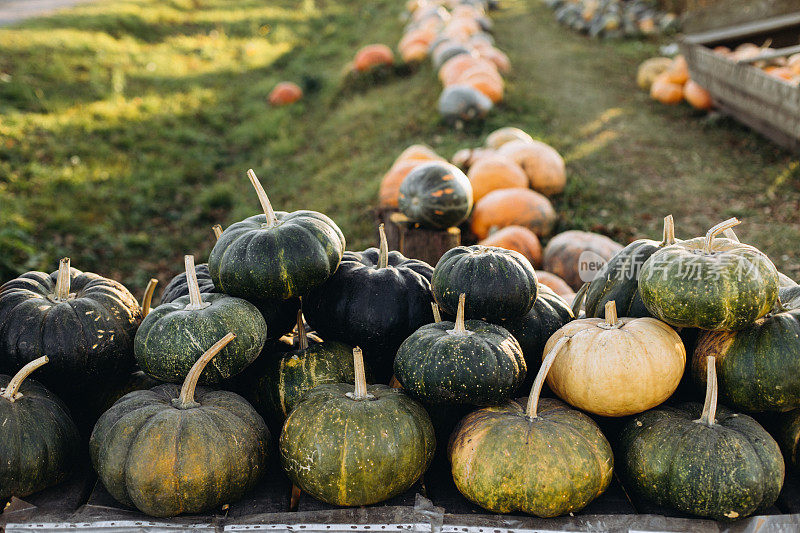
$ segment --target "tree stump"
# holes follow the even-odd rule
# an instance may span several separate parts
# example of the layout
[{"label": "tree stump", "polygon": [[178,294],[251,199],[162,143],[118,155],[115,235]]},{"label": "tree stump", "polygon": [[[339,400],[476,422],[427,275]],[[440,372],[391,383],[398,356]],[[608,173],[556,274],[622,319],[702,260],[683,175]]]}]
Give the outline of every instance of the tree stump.
[{"label": "tree stump", "polygon": [[424,228],[409,219],[401,213],[396,211],[383,211],[378,214],[385,225],[387,240],[390,250],[397,250],[407,257],[422,260],[434,266],[445,252],[461,244],[461,232],[459,228],[453,227],[443,230],[437,230]]}]

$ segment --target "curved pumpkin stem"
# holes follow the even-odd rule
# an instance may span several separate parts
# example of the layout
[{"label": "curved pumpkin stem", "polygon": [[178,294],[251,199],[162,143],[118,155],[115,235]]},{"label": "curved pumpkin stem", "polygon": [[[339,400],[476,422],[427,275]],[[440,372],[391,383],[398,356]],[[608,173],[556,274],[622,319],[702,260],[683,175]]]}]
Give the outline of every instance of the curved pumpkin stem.
[{"label": "curved pumpkin stem", "polygon": [[214,234],[216,239],[219,240],[223,232],[223,228],[220,224],[216,224],[212,226],[212,230]]},{"label": "curved pumpkin stem", "polygon": [[379,225],[379,233],[380,237],[379,252],[378,269],[387,268],[388,266],[388,256],[389,252],[388,248],[388,244],[383,223]]},{"label": "curved pumpkin stem", "polygon": [[49,358],[45,355],[30,362],[24,366],[16,373],[8,384],[6,388],[0,390],[0,397],[4,398],[12,402],[13,402],[19,399],[24,395],[18,392],[25,379],[34,371],[49,362]]},{"label": "curved pumpkin stem", "polygon": [[185,264],[187,283],[189,293],[190,303],[185,308],[185,310],[193,311],[203,309],[211,305],[211,303],[203,302],[197,279],[194,259],[192,255],[185,255]]},{"label": "curved pumpkin stem", "polygon": [[299,349],[304,351],[308,349],[309,343],[304,321],[302,309],[299,309],[297,313],[297,323],[298,339]]},{"label": "curved pumpkin stem", "polygon": [[56,300],[60,301],[64,301],[68,299],[70,292],[71,277],[70,276],[70,257],[65,257],[60,260],[54,295]]},{"label": "curved pumpkin stem", "polygon": [[237,337],[234,333],[229,333],[218,341],[201,356],[195,363],[190,370],[182,386],[179,397],[173,401],[173,405],[181,409],[186,409],[199,406],[194,400],[194,395],[200,376],[209,362],[229,343]]},{"label": "curved pumpkin stem", "polygon": [[247,170],[248,177],[256,191],[259,201],[266,216],[266,227],[270,228],[276,225],[278,221],[267,195],[260,182],[252,169]]},{"label": "curved pumpkin stem", "polygon": [[705,237],[703,249],[704,253],[710,254],[712,251],[713,240],[715,236],[734,226],[739,224],[741,222],[735,217],[733,217],[716,225],[709,229]]},{"label": "curved pumpkin stem", "polygon": [[585,282],[578,291],[575,295],[572,306],[572,310],[573,314],[576,318],[579,316],[580,310],[584,302],[588,288],[590,284],[589,282]]},{"label": "curved pumpkin stem", "polygon": [[666,246],[670,245],[675,244],[676,240],[675,235],[675,231],[673,215],[669,214],[664,219],[664,224],[663,233],[662,246]]},{"label": "curved pumpkin stem", "polygon": [[355,385],[353,393],[345,393],[348,397],[354,400],[361,400],[374,398],[368,392],[362,350],[358,347],[353,348],[354,366],[354,373],[355,377],[354,384]]},{"label": "curved pumpkin stem", "polygon": [[145,317],[148,315],[151,309],[152,301],[157,284],[158,284],[158,280],[151,277],[145,290],[142,302],[142,316]]},{"label": "curved pumpkin stem", "polygon": [[716,370],[716,358],[713,356],[707,356],[706,360],[707,370],[706,394],[702,414],[698,422],[710,426],[714,425],[717,407],[718,389]]},{"label": "curved pumpkin stem", "polygon": [[466,329],[465,324],[465,300],[466,296],[463,292],[459,297],[459,302],[455,321],[453,329],[447,332],[454,335],[467,335],[473,333]]},{"label": "curved pumpkin stem", "polygon": [[741,242],[740,241],[733,229],[729,228],[722,232],[724,236],[730,240],[737,242]]},{"label": "curved pumpkin stem", "polygon": [[544,358],[538,373],[535,379],[530,393],[528,399],[525,412],[527,417],[531,419],[537,418],[537,413],[539,398],[547,375],[554,361],[556,356],[564,344],[569,341],[572,337],[564,336],[557,341]]},{"label": "curved pumpkin stem", "polygon": [[435,302],[431,302],[431,305],[434,319],[434,323],[440,323],[442,320],[439,305]]}]

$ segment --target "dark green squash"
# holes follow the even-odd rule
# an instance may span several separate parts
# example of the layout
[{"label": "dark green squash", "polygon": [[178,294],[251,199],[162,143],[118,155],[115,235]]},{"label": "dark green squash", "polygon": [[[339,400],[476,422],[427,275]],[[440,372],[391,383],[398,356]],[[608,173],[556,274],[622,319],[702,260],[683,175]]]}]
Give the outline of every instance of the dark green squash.
[{"label": "dark green squash", "polygon": [[66,407],[57,397],[35,381],[26,379],[32,372],[48,362],[48,358],[43,356],[27,364],[13,377],[0,374],[0,506],[13,496],[21,498],[59,483],[71,474],[79,461],[81,440],[76,426],[69,414]]},{"label": "dark green squash", "polygon": [[[633,317],[644,317],[651,316],[641,299],[638,288],[639,272],[645,261],[658,250],[676,243],[673,218],[671,214],[664,218],[663,238],[661,242],[648,239],[639,239],[628,245],[605,264],[592,281],[581,290],[585,292],[585,309],[587,318],[604,318],[604,308],[608,301],[615,301],[620,316]],[[580,298],[576,297],[574,311],[580,306]]]},{"label": "dark green squash", "polygon": [[281,464],[293,483],[310,495],[331,505],[356,506],[378,503],[408,490],[427,469],[433,457],[435,446],[434,430],[426,410],[400,390],[381,385],[367,386],[360,348],[354,348],[355,385],[342,383],[320,385],[311,390],[290,414],[283,427],[279,444]]},{"label": "dark green squash", "polygon": [[800,298],[791,296],[799,291],[794,288],[785,288],[780,290],[781,297],[771,312],[751,325],[736,331],[703,331],[698,339],[692,364],[694,379],[703,386],[705,382],[707,356],[715,356],[720,395],[725,403],[737,409],[751,412],[774,411],[784,411],[800,407],[800,305]]},{"label": "dark green squash", "polygon": [[303,210],[290,213],[273,211],[266,194],[253,171],[249,169],[248,174],[258,196],[265,214],[250,217],[225,229],[213,248],[209,258],[209,270],[215,286],[224,293],[248,299],[285,299],[301,296],[328,279],[336,270],[341,260],[345,247],[345,239],[341,231],[331,219],[321,213]]},{"label": "dark green squash", "polygon": [[398,347],[409,335],[421,326],[432,321],[430,280],[434,269],[425,262],[407,258],[395,251],[389,252],[382,226],[380,227],[380,248],[370,248],[362,252],[346,252],[337,272],[323,285],[309,293],[303,300],[303,311],[312,328],[326,340],[338,340],[350,345],[362,347],[368,356],[377,357],[380,361],[370,361],[371,364],[391,366],[391,362]]},{"label": "dark green squash", "polygon": [[493,106],[492,102],[487,96],[470,86],[466,85],[452,85],[443,90],[438,101],[438,110],[444,122],[458,127],[470,122],[484,119]]},{"label": "dark green squash", "polygon": [[545,358],[529,396],[494,407],[483,408],[470,414],[461,421],[453,433],[448,448],[453,477],[457,488],[469,500],[492,512],[501,513],[520,511],[542,517],[552,517],[580,510],[606,490],[612,479],[613,455],[610,445],[596,424],[586,415],[555,399],[539,398],[545,377],[558,351],[558,345]]},{"label": "dark green squash", "polygon": [[266,419],[283,421],[310,389],[325,383],[340,383],[354,380],[352,348],[340,342],[309,339],[303,320],[302,310],[297,312],[297,344],[291,349],[263,353],[255,363],[244,373],[239,381],[239,389],[243,394]]},{"label": "dark green squash", "polygon": [[465,295],[461,294],[455,323],[444,321],[423,326],[406,339],[399,348],[394,364],[394,373],[401,386],[413,397],[428,405],[475,405],[479,406],[500,404],[511,398],[525,379],[526,363],[519,343],[507,330],[502,327],[478,320],[464,321]]},{"label": "dark green squash", "polygon": [[694,327],[710,330],[723,329],[730,330],[743,329],[771,310],[778,296],[778,277],[776,268],[765,255],[753,247],[727,238],[714,238],[718,234],[740,222],[733,218],[711,228],[705,237],[688,240],[662,248],[649,257],[641,269],[638,286],[642,300],[652,316],[677,327]]},{"label": "dark green squash", "polygon": [[228,391],[214,391],[196,386],[204,367],[235,335],[228,334],[205,352],[188,374],[182,387],[172,384],[161,385],[149,390],[132,392],[121,399],[99,419],[91,435],[89,449],[93,465],[105,487],[116,500],[152,516],[167,517],[185,513],[198,513],[211,510],[223,504],[232,503],[254,487],[265,472],[270,434],[262,418],[242,397]]},{"label": "dark green squash", "polygon": [[193,256],[187,255],[185,259],[186,275],[188,279],[189,295],[155,308],[143,321],[135,337],[135,354],[139,368],[149,375],[161,381],[178,383],[183,381],[197,360],[203,353],[203,346],[207,346],[227,332],[235,332],[236,338],[205,369],[200,378],[200,383],[218,383],[238,374],[256,359],[264,346],[267,336],[267,326],[257,308],[245,300],[222,294],[206,294],[204,301],[197,284]]},{"label": "dark green squash", "polygon": [[466,294],[467,305],[465,311],[466,319],[482,319],[493,322],[525,316],[531,309],[538,295],[538,285],[535,272],[529,261],[518,252],[495,247],[475,245],[457,247],[450,250],[441,257],[434,270],[431,285],[434,298],[444,313],[455,315],[458,306],[460,293]]},{"label": "dark green squash", "polygon": [[398,200],[399,209],[410,219],[426,227],[443,229],[458,225],[468,218],[473,204],[472,184],[465,174],[455,166],[445,162],[429,162],[417,166],[404,178],[400,186]]},{"label": "dark green squash", "polygon": [[128,374],[133,366],[133,338],[142,318],[141,309],[135,297],[123,286],[117,282],[92,273],[85,273],[70,267],[69,257],[61,260],[59,270],[51,274],[40,272],[29,272],[4,284],[0,289],[0,367],[13,372],[45,354],[51,361],[39,374],[40,380],[56,392],[69,393],[121,379]]},{"label": "dark green squash", "polygon": [[787,463],[791,466],[795,473],[800,470],[800,409],[795,409],[785,413],[781,413],[779,417],[776,437]]},{"label": "dark green squash", "polygon": [[621,433],[618,451],[624,487],[636,497],[689,514],[720,520],[743,518],[771,506],[776,500],[782,488],[784,477],[784,464],[778,444],[753,418],[717,406],[716,366],[712,361],[708,366],[706,404],[691,403],[676,407],[660,407],[635,416],[626,424]]},{"label": "dark green squash", "polygon": [[544,348],[547,341],[556,331],[575,318],[569,304],[548,287],[540,283],[538,287],[538,294],[533,306],[529,312],[523,316],[503,321],[501,325],[508,330],[519,343],[522,349],[526,363],[528,380],[527,378],[526,383],[530,384],[538,371],[544,354]]}]

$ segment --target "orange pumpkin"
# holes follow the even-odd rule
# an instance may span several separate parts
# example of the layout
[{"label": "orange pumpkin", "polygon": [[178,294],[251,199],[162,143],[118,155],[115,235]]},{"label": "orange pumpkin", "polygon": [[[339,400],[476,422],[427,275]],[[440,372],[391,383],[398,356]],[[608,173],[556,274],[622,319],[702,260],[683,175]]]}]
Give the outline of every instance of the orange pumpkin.
[{"label": "orange pumpkin", "polygon": [[416,29],[409,32],[403,36],[398,44],[398,49],[402,52],[407,48],[413,45],[417,45],[421,44],[428,47],[435,37],[436,33],[430,30]]},{"label": "orange pumpkin", "polygon": [[394,62],[394,56],[392,51],[388,46],[381,44],[372,44],[364,47],[357,52],[352,66],[359,72],[364,72],[380,66],[391,66]]},{"label": "orange pumpkin", "polygon": [[456,166],[466,172],[479,160],[490,155],[495,154],[495,151],[487,148],[471,148],[460,150],[453,155],[451,162]]},{"label": "orange pumpkin", "polygon": [[796,75],[792,68],[787,67],[775,66],[767,67],[764,70],[767,74],[776,78],[787,81],[792,79]]},{"label": "orange pumpkin", "polygon": [[668,72],[657,76],[650,88],[650,97],[663,104],[672,105],[680,103],[683,99],[683,86],[669,81]]},{"label": "orange pumpkin", "polygon": [[395,165],[401,162],[408,161],[418,161],[422,162],[427,161],[443,161],[444,159],[428,146],[423,144],[415,144],[408,147],[399,155],[395,161]]},{"label": "orange pumpkin", "polygon": [[[543,265],[544,269],[555,274],[563,279],[573,290],[578,290],[586,280],[590,282],[596,272],[593,268],[582,271],[581,261],[585,258],[584,264],[600,268],[602,261],[608,261],[624,247],[604,235],[584,231],[570,230],[554,236],[548,243],[544,251]],[[586,252],[588,257],[580,257]]]},{"label": "orange pumpkin", "polygon": [[547,197],[530,189],[511,188],[495,190],[487,194],[474,205],[471,221],[471,229],[478,239],[485,239],[491,232],[513,225],[517,225],[529,228],[540,238],[548,236],[552,231],[557,219],[556,212]]},{"label": "orange pumpkin", "polygon": [[792,54],[787,60],[786,66],[792,70],[796,74],[800,74],[800,53],[796,54]]},{"label": "orange pumpkin", "polygon": [[508,157],[522,167],[528,177],[531,188],[548,196],[560,193],[565,189],[566,181],[565,162],[558,152],[553,148],[545,143],[534,140],[530,141],[518,140],[505,143],[498,149],[498,153]]},{"label": "orange pumpkin", "polygon": [[277,84],[269,94],[268,99],[269,103],[274,106],[281,106],[291,104],[301,99],[303,95],[302,89],[296,83],[284,81]]},{"label": "orange pumpkin", "polygon": [[504,90],[502,82],[499,82],[486,75],[473,75],[469,79],[459,82],[459,84],[467,85],[482,93],[492,101],[492,103],[498,103],[502,101],[504,97]]},{"label": "orange pumpkin", "polygon": [[528,179],[522,168],[513,161],[506,157],[498,154],[484,157],[476,161],[470,168],[467,174],[473,189],[473,198],[475,202],[493,190],[512,188],[528,188]]},{"label": "orange pumpkin", "polygon": [[384,176],[381,181],[379,192],[379,205],[382,207],[398,207],[398,202],[400,186],[407,175],[414,169],[421,164],[426,162],[423,160],[409,160],[396,162]]},{"label": "orange pumpkin", "polygon": [[571,304],[573,299],[574,299],[575,293],[569,285],[560,277],[550,272],[542,270],[537,270],[536,274],[538,282],[547,286],[557,294],[566,300]]},{"label": "orange pumpkin", "polygon": [[408,46],[400,51],[401,59],[406,63],[419,63],[425,60],[428,55],[428,46],[422,43],[415,43]]},{"label": "orange pumpkin", "polygon": [[686,83],[689,79],[689,75],[688,64],[686,60],[682,55],[675,56],[675,58],[670,68],[666,72],[667,80],[672,83],[682,85]]},{"label": "orange pumpkin", "polygon": [[526,227],[513,225],[501,229],[491,234],[486,238],[480,241],[479,244],[487,246],[493,246],[519,252],[527,258],[535,268],[542,264],[542,247],[536,234]]},{"label": "orange pumpkin", "polygon": [[707,91],[694,81],[690,79],[683,88],[683,95],[687,102],[694,107],[700,110],[710,110],[714,105],[711,96]]},{"label": "orange pumpkin", "polygon": [[438,73],[439,78],[443,85],[452,85],[455,79],[466,71],[481,62],[476,56],[469,54],[459,54],[449,59],[443,63]]},{"label": "orange pumpkin", "polygon": [[479,55],[482,59],[486,59],[492,62],[498,70],[500,72],[505,74],[509,72],[511,68],[510,60],[506,54],[499,50],[491,46],[490,48],[480,51]]}]

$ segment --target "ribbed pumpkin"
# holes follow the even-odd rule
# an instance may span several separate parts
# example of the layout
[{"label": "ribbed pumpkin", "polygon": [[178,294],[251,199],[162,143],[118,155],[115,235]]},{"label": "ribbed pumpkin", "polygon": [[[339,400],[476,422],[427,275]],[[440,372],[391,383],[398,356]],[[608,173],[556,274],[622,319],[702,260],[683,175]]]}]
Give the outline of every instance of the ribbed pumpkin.
[{"label": "ribbed pumpkin", "polygon": [[431,285],[434,298],[441,309],[452,316],[458,310],[460,294],[466,294],[465,316],[469,319],[483,319],[492,322],[519,317],[528,313],[536,300],[538,288],[535,272],[529,261],[517,252],[500,248],[476,245],[472,246],[460,246],[447,251],[441,258],[434,269]]},{"label": "ribbed pumpkin", "polygon": [[209,270],[216,287],[224,293],[245,298],[260,299],[286,299],[302,295],[327,280],[337,269],[345,248],[345,239],[341,231],[332,220],[323,214],[312,211],[274,212],[265,193],[253,170],[248,170],[248,176],[255,189],[264,212],[229,226],[218,239],[209,257]]},{"label": "ribbed pumpkin", "polygon": [[412,170],[401,183],[398,199],[399,209],[410,219],[427,227],[442,229],[456,226],[468,218],[473,205],[473,191],[468,178],[456,167],[448,163],[440,162],[429,162],[421,165]]},{"label": "ribbed pumpkin", "polygon": [[622,245],[601,234],[575,230],[570,230],[554,236],[548,243],[544,250],[543,261],[543,268],[557,275],[563,279],[575,290],[580,289],[585,281],[591,281],[591,279],[583,279],[587,276],[594,276],[600,269],[600,265],[611,259],[623,249]]},{"label": "ribbed pumpkin", "polygon": [[444,121],[457,126],[461,124],[477,120],[483,119],[493,107],[492,101],[486,96],[479,91],[468,85],[455,84],[447,87],[442,92],[438,101],[438,110]]},{"label": "ribbed pumpkin", "polygon": [[678,54],[674,59],[670,68],[665,71],[666,79],[671,83],[682,85],[686,84],[689,80],[689,73],[688,64],[684,56]]},{"label": "ribbed pumpkin", "polygon": [[321,385],[312,389],[291,413],[284,424],[279,443],[281,464],[292,482],[305,492],[318,499],[333,505],[353,506],[368,505],[388,499],[409,489],[427,469],[433,457],[435,442],[433,426],[425,409],[401,391],[382,385],[367,386],[361,352],[357,347],[354,351],[355,385],[343,383]]},{"label": "ribbed pumpkin", "polygon": [[488,237],[491,232],[513,225],[518,225],[528,228],[541,238],[549,236],[557,220],[557,215],[550,201],[544,196],[532,190],[515,189],[498,189],[487,194],[476,203],[473,209],[470,226],[473,233],[480,239]]},{"label": "ribbed pumpkin", "polygon": [[508,226],[492,233],[486,238],[478,243],[484,246],[490,246],[502,248],[519,252],[529,260],[534,267],[542,266],[542,247],[537,236],[530,229],[520,226]]},{"label": "ribbed pumpkin", "polygon": [[193,257],[188,254],[185,258],[186,275],[188,280],[189,295],[155,308],[143,321],[137,332],[134,345],[136,358],[140,369],[160,381],[179,383],[183,381],[195,363],[203,354],[204,348],[229,332],[235,333],[237,339],[232,342],[206,366],[200,378],[200,383],[218,383],[237,375],[256,359],[264,346],[267,336],[267,325],[257,308],[245,300],[222,294],[201,294],[197,282]]},{"label": "ribbed pumpkin", "polygon": [[346,382],[354,380],[352,348],[338,341],[325,341],[310,339],[307,334],[303,319],[302,311],[298,311],[296,345],[288,350],[266,351],[240,376],[238,389],[266,419],[282,422],[302,399],[308,391],[321,384]]},{"label": "ribbed pumpkin", "polygon": [[205,352],[189,373],[181,388],[173,384],[161,385],[146,391],[135,391],[125,396],[100,418],[91,435],[89,450],[93,465],[108,492],[118,501],[152,516],[163,517],[207,511],[226,503],[232,503],[254,487],[265,472],[270,434],[262,418],[242,397],[228,391],[214,391],[197,387],[197,381],[205,366],[235,336],[229,333]]},{"label": "ribbed pumpkin", "polygon": [[485,146],[489,149],[493,150],[497,150],[502,146],[513,141],[522,141],[532,143],[533,141],[532,137],[521,129],[513,127],[504,127],[494,131],[488,135],[485,142]]},{"label": "ribbed pumpkin", "polygon": [[786,298],[786,303],[778,301],[772,311],[749,326],[737,331],[705,331],[701,333],[694,354],[692,371],[697,382],[703,384],[706,373],[705,365],[708,357],[715,356],[721,398],[726,404],[738,409],[751,412],[770,411],[784,411],[800,407],[800,383],[797,378],[800,373],[800,302],[797,288],[781,289],[781,298]]},{"label": "ribbed pumpkin", "polygon": [[274,106],[280,106],[292,104],[301,99],[303,95],[303,91],[296,83],[284,81],[277,84],[269,94],[268,99],[269,103]]},{"label": "ribbed pumpkin", "polygon": [[469,168],[467,175],[473,188],[473,198],[475,202],[493,190],[509,188],[528,188],[528,178],[519,165],[507,158],[499,155],[489,155],[478,160]]},{"label": "ribbed pumpkin", "polygon": [[655,57],[646,60],[638,66],[636,81],[637,79],[637,84],[642,90],[649,91],[653,82],[657,76],[661,74],[670,68],[673,61],[671,58],[663,57]]},{"label": "ribbed pumpkin", "polygon": [[633,242],[609,259],[586,288],[581,290],[585,293],[585,301],[586,317],[591,318],[604,318],[604,311],[606,303],[611,300],[615,301],[619,314],[630,317],[642,317],[650,315],[641,299],[638,288],[638,283],[640,270],[645,261],[659,249],[676,243],[672,214],[664,218],[663,238],[661,242],[648,239],[640,239]]},{"label": "ribbed pumpkin", "polygon": [[589,417],[557,400],[539,397],[549,367],[558,350],[554,350],[545,359],[528,397],[473,412],[461,421],[453,433],[448,448],[454,482],[461,493],[471,501],[492,512],[501,513],[520,511],[542,517],[551,517],[578,511],[603,493],[611,482],[614,462],[611,447],[599,428]]},{"label": "ribbed pumpkin", "polygon": [[128,374],[133,365],[133,338],[142,318],[141,309],[135,297],[123,286],[117,282],[92,273],[85,273],[70,267],[69,257],[60,261],[59,270],[50,274],[39,272],[29,272],[0,286],[0,367],[13,371],[46,354],[51,361],[39,374],[41,381],[54,391],[70,393],[121,379]]},{"label": "ribbed pumpkin", "polygon": [[464,72],[481,63],[480,59],[471,54],[459,54],[447,60],[438,71],[438,77],[444,86],[452,85],[459,76]]},{"label": "ribbed pumpkin", "polygon": [[526,363],[519,343],[505,328],[478,320],[464,321],[464,309],[465,295],[461,294],[455,322],[444,321],[423,326],[407,338],[399,348],[394,363],[394,374],[405,391],[427,405],[455,404],[462,405],[495,405],[509,400],[526,378]]},{"label": "ribbed pumpkin", "polygon": [[621,433],[618,451],[619,465],[625,487],[637,497],[687,513],[719,520],[739,519],[766,509],[775,502],[782,488],[784,477],[784,465],[778,443],[751,417],[717,406],[715,364],[711,362],[707,379],[708,386],[704,405],[692,403],[675,408],[663,407],[638,415],[628,422]]},{"label": "ribbed pumpkin", "polygon": [[684,97],[688,103],[697,109],[702,110],[708,110],[713,108],[714,104],[710,93],[694,81],[690,79],[684,86]]},{"label": "ribbed pumpkin", "polygon": [[669,76],[666,71],[656,77],[650,88],[650,94],[651,98],[663,104],[670,105],[674,105],[680,103],[683,99],[683,86],[669,81]]},{"label": "ribbed pumpkin", "polygon": [[80,435],[66,407],[57,397],[35,381],[25,379],[34,371],[48,362],[48,358],[43,356],[27,364],[12,377],[0,374],[0,503],[4,503],[13,496],[21,498],[59,483],[67,478],[74,470],[80,459]]},{"label": "ribbed pumpkin", "polygon": [[588,318],[567,323],[547,341],[544,352],[548,352],[563,338],[569,340],[557,350],[558,355],[547,377],[548,384],[555,394],[572,405],[586,411],[603,416],[625,416],[642,412],[666,401],[676,389],[682,378],[686,361],[686,351],[678,334],[666,324],[653,318],[618,318],[614,301],[606,303],[605,319]]},{"label": "ribbed pumpkin", "polygon": [[772,309],[778,296],[778,275],[774,265],[765,255],[753,247],[730,239],[715,236],[740,222],[733,218],[711,228],[705,237],[686,240],[658,250],[643,264],[639,278],[639,291],[645,306],[652,315],[674,326],[707,329],[742,329],[753,323]]},{"label": "ribbed pumpkin", "polygon": [[356,71],[365,72],[373,69],[377,67],[386,67],[391,66],[394,62],[394,55],[391,49],[387,46],[383,44],[372,44],[362,47],[356,54],[353,62],[353,66]]},{"label": "ribbed pumpkin", "polygon": [[515,140],[504,144],[498,148],[498,154],[505,156],[517,163],[527,174],[531,188],[547,196],[552,196],[563,191],[566,184],[565,162],[561,156],[554,148],[540,141]]}]

